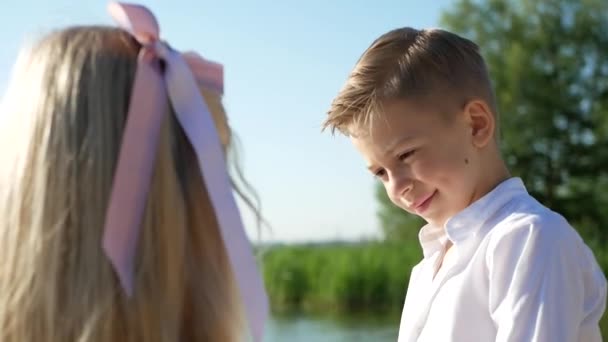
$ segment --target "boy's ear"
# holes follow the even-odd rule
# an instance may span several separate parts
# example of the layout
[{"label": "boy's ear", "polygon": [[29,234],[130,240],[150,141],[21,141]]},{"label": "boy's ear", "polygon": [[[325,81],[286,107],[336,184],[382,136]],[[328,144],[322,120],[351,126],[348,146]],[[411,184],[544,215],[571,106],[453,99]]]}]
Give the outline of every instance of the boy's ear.
[{"label": "boy's ear", "polygon": [[475,99],[470,101],[465,105],[464,110],[465,117],[471,129],[472,142],[474,146],[480,148],[484,147],[493,139],[496,125],[496,121],[494,115],[485,101]]}]

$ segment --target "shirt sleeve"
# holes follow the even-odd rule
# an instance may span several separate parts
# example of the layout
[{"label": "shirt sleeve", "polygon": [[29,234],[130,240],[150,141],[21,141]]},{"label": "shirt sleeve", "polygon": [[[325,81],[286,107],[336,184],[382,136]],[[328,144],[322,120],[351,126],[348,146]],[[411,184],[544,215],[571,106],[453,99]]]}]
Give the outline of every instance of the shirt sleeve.
[{"label": "shirt sleeve", "polygon": [[[490,314],[497,327],[497,342],[531,341],[536,342],[577,342],[582,336],[586,336],[585,341],[602,341],[597,323],[604,309],[605,303],[605,279],[597,275],[595,259],[591,260],[580,237],[569,225],[558,220],[541,220],[537,222],[527,222],[498,234],[489,244],[487,258],[489,274]],[[592,330],[580,331],[584,324],[589,324]]]}]

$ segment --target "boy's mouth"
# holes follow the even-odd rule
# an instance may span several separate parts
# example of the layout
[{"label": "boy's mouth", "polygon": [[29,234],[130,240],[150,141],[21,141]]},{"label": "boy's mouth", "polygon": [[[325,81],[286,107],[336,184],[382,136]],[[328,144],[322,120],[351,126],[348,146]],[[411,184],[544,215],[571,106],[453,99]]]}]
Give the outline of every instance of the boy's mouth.
[{"label": "boy's mouth", "polygon": [[436,190],[432,192],[432,193],[418,201],[418,202],[414,204],[414,210],[415,210],[417,214],[421,214],[428,209],[437,191]]}]

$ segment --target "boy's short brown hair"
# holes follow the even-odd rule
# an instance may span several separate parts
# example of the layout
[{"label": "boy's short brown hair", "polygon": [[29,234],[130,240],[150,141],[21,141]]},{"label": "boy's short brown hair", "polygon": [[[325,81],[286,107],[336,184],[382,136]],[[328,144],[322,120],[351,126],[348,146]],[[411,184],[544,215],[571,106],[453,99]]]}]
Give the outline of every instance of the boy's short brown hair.
[{"label": "boy's short brown hair", "polygon": [[496,117],[497,115],[494,93],[485,63],[476,44],[469,40],[447,31],[439,29],[419,30],[407,27],[393,30],[376,39],[360,58],[342,89],[333,101],[326,120],[323,124],[323,129],[330,127],[332,134],[336,129],[347,136],[351,134],[351,126],[369,122],[380,110],[380,106],[386,101],[402,99],[421,104],[441,105],[454,104],[461,106],[473,98],[485,100]]}]

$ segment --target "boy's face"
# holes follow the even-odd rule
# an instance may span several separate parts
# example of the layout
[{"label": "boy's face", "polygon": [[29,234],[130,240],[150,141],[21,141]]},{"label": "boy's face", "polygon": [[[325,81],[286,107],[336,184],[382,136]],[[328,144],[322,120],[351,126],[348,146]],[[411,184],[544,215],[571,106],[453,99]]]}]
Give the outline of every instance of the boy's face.
[{"label": "boy's face", "polygon": [[467,109],[452,108],[452,113],[441,112],[438,108],[431,109],[409,104],[403,100],[385,104],[385,115],[378,117],[366,131],[351,138],[355,146],[365,159],[370,171],[383,183],[392,202],[403,209],[424,219],[431,224],[442,226],[446,220],[468,206],[474,200],[478,180],[481,174],[479,147],[476,143],[475,120],[470,117]]}]

